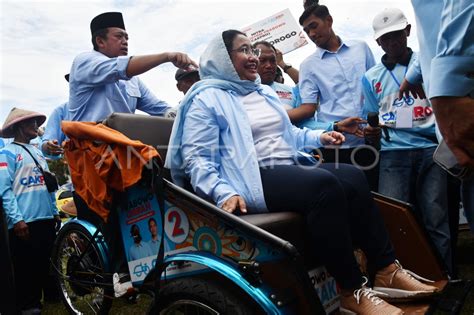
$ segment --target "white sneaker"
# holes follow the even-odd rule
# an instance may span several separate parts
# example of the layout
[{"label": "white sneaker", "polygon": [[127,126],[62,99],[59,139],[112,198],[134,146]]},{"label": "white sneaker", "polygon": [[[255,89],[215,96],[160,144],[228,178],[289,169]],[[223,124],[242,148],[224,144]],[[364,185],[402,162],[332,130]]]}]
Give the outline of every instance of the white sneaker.
[{"label": "white sneaker", "polygon": [[129,281],[122,283],[120,281],[120,277],[118,273],[114,273],[113,278],[114,295],[118,298],[126,294],[130,291],[133,291],[133,286],[131,281]]}]

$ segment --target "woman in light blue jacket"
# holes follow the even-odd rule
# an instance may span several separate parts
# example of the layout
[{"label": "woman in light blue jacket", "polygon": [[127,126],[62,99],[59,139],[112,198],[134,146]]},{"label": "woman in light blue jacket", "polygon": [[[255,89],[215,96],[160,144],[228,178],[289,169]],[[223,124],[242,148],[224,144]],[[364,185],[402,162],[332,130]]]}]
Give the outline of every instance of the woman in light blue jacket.
[{"label": "woman in light blue jacket", "polygon": [[[173,180],[180,186],[189,181],[198,195],[214,202],[224,210],[233,213],[254,213],[288,211],[297,211],[306,217],[307,227],[316,254],[323,253],[320,258],[343,289],[341,303],[343,308],[362,314],[379,313],[401,314],[400,310],[374,296],[375,292],[363,285],[364,279],[353,256],[353,243],[357,243],[365,252],[376,273],[374,283],[391,296],[402,291],[406,297],[431,294],[437,289],[421,283],[413,278],[396,262],[394,252],[378,210],[374,205],[364,173],[350,165],[320,164],[306,153],[323,145],[337,145],[345,141],[341,133],[296,128],[292,125],[275,92],[269,86],[261,85],[257,71],[259,50],[253,49],[249,40],[243,33],[229,29],[213,39],[200,58],[200,81],[194,84],[180,105],[174,125],[166,162],[172,173]],[[393,277],[396,281],[384,281]]]}]

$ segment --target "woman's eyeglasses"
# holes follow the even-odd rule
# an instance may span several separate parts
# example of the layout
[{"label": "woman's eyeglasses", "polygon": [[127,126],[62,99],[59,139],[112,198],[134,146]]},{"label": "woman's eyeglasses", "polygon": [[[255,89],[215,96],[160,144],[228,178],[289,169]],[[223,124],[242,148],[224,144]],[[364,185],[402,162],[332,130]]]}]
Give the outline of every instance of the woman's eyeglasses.
[{"label": "woman's eyeglasses", "polygon": [[261,53],[261,49],[258,48],[254,49],[247,46],[243,46],[237,49],[236,49],[230,51],[234,51],[245,54],[245,55],[250,56],[252,55],[258,58],[259,57]]}]

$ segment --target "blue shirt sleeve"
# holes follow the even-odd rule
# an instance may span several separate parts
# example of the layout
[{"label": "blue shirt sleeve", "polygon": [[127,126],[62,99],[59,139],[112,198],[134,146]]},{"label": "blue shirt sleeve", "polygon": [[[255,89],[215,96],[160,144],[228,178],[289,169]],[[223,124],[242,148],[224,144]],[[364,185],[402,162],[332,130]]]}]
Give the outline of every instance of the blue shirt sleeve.
[{"label": "blue shirt sleeve", "polygon": [[375,64],[375,59],[373,54],[369,46],[364,41],[364,45],[366,50],[366,69],[368,70],[373,67],[376,63]]},{"label": "blue shirt sleeve", "polygon": [[422,77],[420,62],[418,57],[417,56],[409,66],[405,77],[409,83],[414,84],[421,84],[423,80]]},{"label": "blue shirt sleeve", "polygon": [[22,216],[17,203],[16,197],[12,189],[13,177],[15,173],[16,166],[15,165],[15,160],[16,158],[14,154],[6,150],[2,150],[4,151],[0,151],[0,195],[2,198],[5,214],[11,221],[13,225],[23,220],[23,216]]},{"label": "blue shirt sleeve", "polygon": [[70,83],[74,84],[76,81],[81,83],[85,87],[90,87],[113,83],[119,80],[127,80],[131,79],[126,75],[126,70],[131,56],[121,56],[113,58],[110,58],[98,52],[90,52],[81,54],[74,60],[70,76]]},{"label": "blue shirt sleeve", "polygon": [[318,121],[316,118],[315,125],[315,129],[327,131],[333,131],[334,123],[335,122],[324,122]]},{"label": "blue shirt sleeve", "polygon": [[364,103],[362,115],[364,118],[367,117],[368,112],[379,112],[379,106],[378,101],[375,96],[371,85],[366,76],[364,75],[362,79],[362,90],[364,97]]},{"label": "blue shirt sleeve", "polygon": [[318,148],[322,146],[320,139],[321,134],[325,132],[324,130],[313,130],[306,128],[300,128],[291,124],[291,131],[296,141],[296,149],[299,151],[310,152],[314,149]]},{"label": "blue shirt sleeve", "polygon": [[430,98],[440,96],[463,96],[470,95],[474,97],[474,21],[474,2],[471,0],[458,0],[454,1],[444,1],[444,6],[441,15],[440,31],[437,37],[436,55],[431,62],[430,84],[429,91]]},{"label": "blue shirt sleeve", "polygon": [[151,115],[158,115],[163,116],[167,110],[172,107],[166,102],[158,99],[140,80],[138,80],[141,97],[138,99],[137,108],[138,109],[145,112]]},{"label": "blue shirt sleeve", "polygon": [[295,108],[299,107],[302,103],[300,93],[299,87],[300,86],[296,85],[292,88],[292,93],[293,97],[292,100],[292,107]]},{"label": "blue shirt sleeve", "polygon": [[44,143],[50,140],[57,140],[60,146],[66,138],[65,134],[61,131],[61,122],[66,119],[67,109],[67,103],[65,103],[60,106],[54,109],[50,116],[49,116],[47,124],[45,128],[45,132],[42,138],[42,141],[40,147],[45,157],[52,159],[58,159],[62,157],[62,155],[50,155],[42,149],[43,143]]},{"label": "blue shirt sleeve", "polygon": [[316,104],[318,101],[320,91],[318,86],[317,81],[311,70],[311,66],[307,64],[309,60],[303,62],[300,68],[300,79],[298,84],[301,98],[301,104],[308,103],[312,103]]}]

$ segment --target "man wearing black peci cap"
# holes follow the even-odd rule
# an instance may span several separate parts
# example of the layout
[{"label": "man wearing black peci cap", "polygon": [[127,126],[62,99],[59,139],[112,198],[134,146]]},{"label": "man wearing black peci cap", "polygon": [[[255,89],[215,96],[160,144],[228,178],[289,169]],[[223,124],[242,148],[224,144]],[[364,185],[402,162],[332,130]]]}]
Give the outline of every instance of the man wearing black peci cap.
[{"label": "man wearing black peci cap", "polygon": [[182,92],[184,95],[190,89],[192,85],[200,80],[199,72],[197,68],[191,67],[187,68],[189,69],[178,69],[175,74],[175,79],[177,82],[176,86],[178,90]]},{"label": "man wearing black peci cap", "polygon": [[[128,37],[121,12],[105,12],[92,19],[90,27],[92,37],[93,51],[81,53],[74,59],[69,76],[69,87],[68,118],[74,121],[101,121],[113,112],[128,113],[134,113],[138,109],[152,115],[168,116],[173,110],[167,103],[156,98],[137,76],[164,63],[170,62],[178,68],[185,68],[198,65],[185,54],[178,52],[167,52],[156,54],[137,56],[128,56]],[[127,268],[120,246],[116,246],[114,240],[120,237],[116,224],[117,218],[111,218],[105,225],[104,236],[109,246],[110,254],[114,263],[113,269],[118,272],[113,275],[115,296],[124,295],[132,287],[126,272]],[[88,214],[81,211],[81,200],[74,198],[78,209],[78,217]]]},{"label": "man wearing black peci cap", "polygon": [[185,68],[196,63],[185,54],[178,52],[166,52],[157,54],[137,56],[128,56],[128,35],[125,29],[123,18],[121,12],[106,12],[95,17],[91,22],[90,26],[92,37],[93,51],[81,53],[74,60],[71,68],[69,81],[70,87],[69,105],[68,107],[70,119],[76,121],[100,121],[113,112],[134,113],[137,108],[152,115],[165,115],[171,108],[167,103],[156,98],[153,94],[136,76],[154,68],[163,63],[170,62],[179,68]]}]

